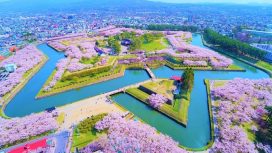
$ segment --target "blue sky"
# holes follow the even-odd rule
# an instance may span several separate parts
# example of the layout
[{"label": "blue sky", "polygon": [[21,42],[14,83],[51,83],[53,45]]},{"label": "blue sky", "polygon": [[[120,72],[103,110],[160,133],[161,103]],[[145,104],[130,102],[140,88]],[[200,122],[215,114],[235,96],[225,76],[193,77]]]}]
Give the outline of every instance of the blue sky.
[{"label": "blue sky", "polygon": [[[150,0],[153,1],[167,2],[172,3],[206,3],[204,2],[213,3],[239,3],[243,4],[250,3],[267,3],[272,4],[272,0]],[[8,1],[12,1],[10,0],[0,0],[0,2]]]},{"label": "blue sky", "polygon": [[272,0],[151,0],[154,1],[168,2],[175,3],[203,3],[207,2],[212,3],[239,3],[243,4],[250,3],[268,3],[272,4]]}]

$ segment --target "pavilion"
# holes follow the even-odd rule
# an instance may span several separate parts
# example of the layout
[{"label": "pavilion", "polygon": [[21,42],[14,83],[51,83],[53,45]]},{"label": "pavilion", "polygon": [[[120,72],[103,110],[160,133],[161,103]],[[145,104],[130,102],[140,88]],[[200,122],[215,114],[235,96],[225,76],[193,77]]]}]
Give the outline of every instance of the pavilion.
[{"label": "pavilion", "polygon": [[182,82],[183,80],[183,78],[178,76],[173,76],[169,79],[179,82]]}]

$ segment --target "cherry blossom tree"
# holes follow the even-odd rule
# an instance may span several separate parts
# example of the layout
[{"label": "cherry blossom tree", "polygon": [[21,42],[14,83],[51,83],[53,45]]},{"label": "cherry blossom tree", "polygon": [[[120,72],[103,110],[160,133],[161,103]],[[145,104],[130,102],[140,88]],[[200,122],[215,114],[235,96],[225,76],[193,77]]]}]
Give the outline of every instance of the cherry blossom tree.
[{"label": "cherry blossom tree", "polygon": [[159,108],[164,104],[167,102],[167,98],[166,98],[163,96],[159,94],[153,94],[151,95],[150,95],[148,100],[150,105],[154,108],[158,109]]},{"label": "cherry blossom tree", "polygon": [[83,153],[86,153],[92,151],[102,150],[103,152],[112,153],[120,152],[121,153],[153,153],[157,152],[166,153],[177,153],[186,152],[186,151],[178,147],[178,143],[174,141],[168,136],[162,134],[158,134],[155,128],[149,126],[140,122],[126,119],[121,117],[121,115],[114,113],[116,114],[110,114],[96,124],[95,128],[100,131],[107,130],[107,136],[99,140],[92,143],[80,151]]},{"label": "cherry blossom tree", "polygon": [[35,46],[31,45],[30,45],[16,52],[16,54],[15,54],[10,57],[6,59],[0,63],[0,67],[4,67],[7,64],[15,64],[17,67],[18,68],[5,79],[7,80],[2,80],[0,86],[0,98],[11,91],[14,87],[20,83],[22,82],[23,76],[26,72],[30,70],[42,61],[43,55]]},{"label": "cherry blossom tree", "polygon": [[6,119],[0,118],[0,147],[4,146],[2,145],[12,144],[21,140],[24,140],[29,138],[33,136],[39,135],[52,130],[55,130],[58,126],[57,122],[53,114],[54,113],[50,113],[42,112],[44,113],[34,114],[21,118]]},{"label": "cherry blossom tree", "polygon": [[267,113],[264,106],[271,106],[272,96],[272,80],[270,79],[253,80],[245,79],[240,79],[239,78],[232,80],[228,81],[225,85],[218,87],[212,86],[211,89],[212,99],[218,102],[216,113],[218,137],[217,138],[215,144],[211,150],[211,152],[259,152],[256,150],[261,148],[267,152],[271,151],[269,144],[265,145],[260,143],[256,144],[248,139],[247,132],[241,127],[245,124],[253,124],[250,129],[253,134],[259,130],[258,121],[262,119]]}]

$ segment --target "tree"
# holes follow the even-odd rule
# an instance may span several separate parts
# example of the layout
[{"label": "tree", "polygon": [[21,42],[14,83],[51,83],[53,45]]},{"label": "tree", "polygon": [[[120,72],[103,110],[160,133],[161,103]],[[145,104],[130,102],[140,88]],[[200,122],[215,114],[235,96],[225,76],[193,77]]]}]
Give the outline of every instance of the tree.
[{"label": "tree", "polygon": [[183,74],[182,73],[183,83],[182,88],[183,90],[191,92],[193,88],[194,80],[194,70],[193,72],[192,68],[188,68],[186,69],[185,70]]},{"label": "tree", "polygon": [[119,54],[121,50],[121,46],[118,40],[120,39],[117,37],[109,37],[108,40],[108,46],[112,48],[112,49],[116,51],[117,54]]},{"label": "tree", "polygon": [[142,42],[141,38],[137,37],[133,39],[132,42],[131,47],[130,45],[130,50],[133,51],[134,51],[141,48]]},{"label": "tree", "polygon": [[262,129],[257,132],[257,139],[258,137],[259,141],[264,142],[268,144],[272,144],[272,107],[266,107],[266,109],[268,113],[267,112],[267,117],[266,117],[261,121],[265,123],[263,124]]},{"label": "tree", "polygon": [[147,30],[166,31],[164,30],[177,31],[184,31],[197,32],[198,28],[194,26],[188,26],[180,25],[164,24],[152,24],[147,26]]},{"label": "tree", "polygon": [[112,47],[115,41],[116,41],[114,37],[109,37],[107,41],[108,42],[108,46],[111,47]]},{"label": "tree", "polygon": [[153,94],[151,95],[150,95],[148,99],[149,103],[152,107],[157,109],[161,107],[162,105],[166,103],[168,99],[163,96],[164,95],[157,94]]},{"label": "tree", "polygon": [[107,130],[108,132],[107,137],[101,140],[96,141],[84,148],[79,152],[84,153],[88,153],[92,151],[97,151],[97,149],[107,153],[112,153],[116,152],[123,153],[150,153],[154,152],[165,153],[182,153],[186,151],[178,147],[178,143],[168,136],[158,133],[156,129],[148,125],[138,121],[124,119],[121,115],[117,114],[110,114],[105,117],[95,125],[95,128],[100,131]]},{"label": "tree", "polygon": [[4,147],[8,147],[9,145],[13,145],[17,143],[21,143],[25,140],[29,140],[35,136],[43,134],[49,132],[58,128],[58,124],[55,117],[54,118],[54,113],[41,112],[43,113],[34,114],[21,118],[6,119],[0,118],[0,132],[1,130],[0,139],[0,148],[4,146]]},{"label": "tree", "polygon": [[203,36],[205,40],[209,43],[216,45],[219,45],[225,52],[229,52],[240,55],[246,55],[255,58],[261,59],[267,54],[266,52],[251,46],[250,45],[237,40],[232,39],[226,36],[224,36],[210,29],[205,29]]},{"label": "tree", "polygon": [[117,54],[119,54],[121,50],[121,46],[119,42],[118,41],[114,41],[112,48],[114,49]]}]

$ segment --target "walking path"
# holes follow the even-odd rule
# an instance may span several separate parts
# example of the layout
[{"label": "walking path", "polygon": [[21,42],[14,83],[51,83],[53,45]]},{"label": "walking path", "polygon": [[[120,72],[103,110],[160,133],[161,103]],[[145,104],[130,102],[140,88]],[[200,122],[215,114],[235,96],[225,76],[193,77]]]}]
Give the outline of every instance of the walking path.
[{"label": "walking path", "polygon": [[150,80],[146,81],[142,82],[122,88],[100,95],[86,99],[67,105],[57,108],[57,112],[61,113],[63,112],[65,114],[65,118],[63,123],[60,128],[59,131],[63,130],[67,130],[72,128],[72,126],[77,124],[81,121],[89,117],[103,113],[119,112],[123,114],[123,110],[111,103],[107,97],[114,94],[121,92],[125,92],[126,89],[137,87],[145,83],[150,82]]},{"label": "walking path", "polygon": [[153,79],[151,80],[156,79],[156,77],[149,67],[145,65],[145,70],[148,72],[149,76]]},{"label": "walking path", "polygon": [[143,84],[150,82],[152,80],[148,80],[138,83],[128,86],[115,90],[104,94],[104,96],[110,96],[121,92],[125,92],[127,89],[131,88],[135,88]]}]

